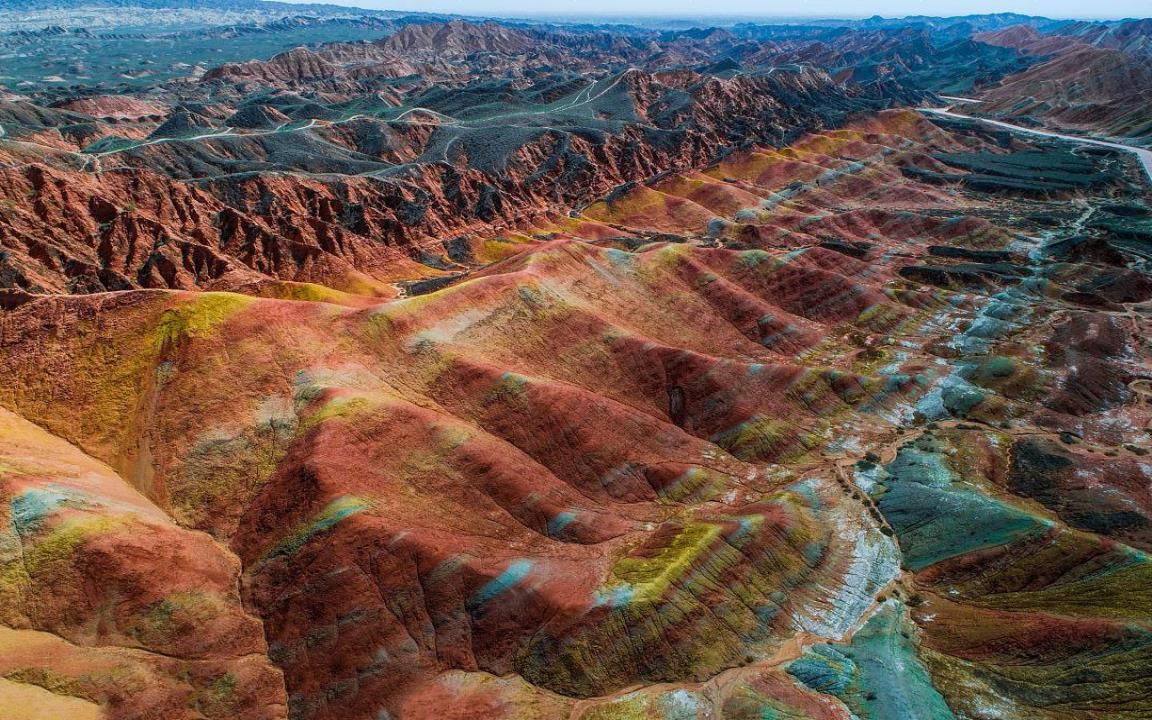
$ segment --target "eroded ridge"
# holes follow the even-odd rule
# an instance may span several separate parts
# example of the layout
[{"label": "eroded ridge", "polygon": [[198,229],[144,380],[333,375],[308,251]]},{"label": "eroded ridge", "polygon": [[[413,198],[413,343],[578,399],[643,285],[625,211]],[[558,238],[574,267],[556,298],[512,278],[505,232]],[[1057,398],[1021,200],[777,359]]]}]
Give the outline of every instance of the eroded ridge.
[{"label": "eroded ridge", "polygon": [[23,298],[0,318],[0,364],[5,377],[0,442],[3,681],[92,717],[335,718],[507,717],[644,718],[1146,717],[1151,713],[1149,605],[1148,316],[1144,179],[1133,157],[893,110],[774,149],[763,146],[617,193],[570,215],[515,228],[521,251],[424,294],[391,301],[300,283],[261,284],[258,294],[153,290]]}]

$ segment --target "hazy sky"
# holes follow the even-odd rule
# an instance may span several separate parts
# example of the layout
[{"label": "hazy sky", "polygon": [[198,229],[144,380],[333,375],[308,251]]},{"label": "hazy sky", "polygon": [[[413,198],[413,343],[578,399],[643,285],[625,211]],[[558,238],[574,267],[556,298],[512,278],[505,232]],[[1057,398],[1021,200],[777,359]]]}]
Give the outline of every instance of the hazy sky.
[{"label": "hazy sky", "polygon": [[842,18],[861,17],[878,14],[890,17],[918,14],[929,15],[956,15],[996,12],[1013,12],[1058,18],[1077,17],[1107,18],[1152,16],[1152,0],[1003,0],[790,0],[786,3],[767,0],[317,0],[362,7],[482,15],[522,16],[533,15],[666,15],[711,16],[728,15],[768,17],[813,16]]}]

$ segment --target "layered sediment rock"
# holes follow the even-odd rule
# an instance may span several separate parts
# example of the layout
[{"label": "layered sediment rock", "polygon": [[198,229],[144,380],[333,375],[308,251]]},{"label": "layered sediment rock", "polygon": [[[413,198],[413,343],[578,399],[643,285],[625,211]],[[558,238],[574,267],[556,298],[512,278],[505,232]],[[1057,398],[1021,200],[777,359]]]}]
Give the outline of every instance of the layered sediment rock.
[{"label": "layered sediment rock", "polygon": [[[158,707],[195,707],[206,717],[376,718],[471,717],[855,717],[1142,717],[1148,713],[1147,498],[1139,479],[1152,409],[1144,400],[1148,358],[1143,301],[1110,294],[1114,308],[1085,306],[1082,295],[1140,283],[1117,280],[1119,271],[1141,272],[1124,239],[1083,225],[1083,209],[1139,205],[1143,176],[1125,157],[1088,156],[1093,181],[1050,190],[962,184],[973,162],[1059,174],[1071,164],[1063,146],[1004,138],[977,125],[944,128],[910,111],[891,111],[797,139],[787,147],[752,146],[712,163],[623,188],[590,205],[487,236],[438,245],[459,274],[433,291],[392,301],[317,285],[254,278],[244,293],[155,290],[14,298],[0,317],[0,372],[13,381],[0,398],[7,426],[35,440],[0,446],[11,533],[3,546],[21,598],[5,624],[30,649],[68,646],[68,663],[2,665],[4,678],[122,717],[135,717],[93,670],[96,650],[136,669]],[[249,218],[263,197],[289,206],[323,183],[297,178],[234,201]],[[175,223],[221,193],[190,189],[146,205]],[[64,182],[41,185],[45,203],[76,191]],[[318,201],[297,211],[337,220],[337,208]],[[31,577],[26,559],[44,556],[52,569]],[[911,168],[957,178],[955,183],[924,182]],[[1091,231],[1096,251],[1065,237]],[[43,681],[46,668],[79,685]]]}]

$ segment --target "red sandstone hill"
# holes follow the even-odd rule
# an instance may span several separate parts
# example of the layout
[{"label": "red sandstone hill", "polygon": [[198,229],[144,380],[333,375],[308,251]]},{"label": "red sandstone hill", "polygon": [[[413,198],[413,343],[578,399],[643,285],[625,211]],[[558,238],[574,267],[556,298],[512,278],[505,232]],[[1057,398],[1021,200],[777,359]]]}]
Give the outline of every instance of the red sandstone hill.
[{"label": "red sandstone hill", "polygon": [[226,65],[209,71],[202,78],[206,81],[222,78],[239,80],[244,79],[256,79],[275,84],[282,83],[298,83],[306,81],[332,78],[338,73],[337,68],[312,51],[301,47],[277,55],[268,61],[255,61],[234,65]]},{"label": "red sandstone hill", "polygon": [[[458,20],[445,23],[413,24],[382,40],[369,43],[333,43],[314,51],[299,48],[280,54],[270,60],[226,64],[208,71],[201,79],[205,82],[255,82],[276,87],[324,87],[314,81],[352,76],[363,78],[420,76],[425,80],[467,77],[468,71],[449,59],[461,60],[467,56],[490,55],[502,57],[497,62],[499,69],[531,66],[525,56],[552,53],[553,62],[562,58],[571,63],[582,63],[583,59],[564,48],[496,23],[476,24]],[[348,89],[352,86],[328,83],[331,87]]]},{"label": "red sandstone hill", "polygon": [[1152,62],[1136,58],[1120,50],[1073,45],[1061,51],[1051,60],[1006,79],[983,95],[988,104],[980,110],[1017,115],[1031,115],[1047,118],[1061,126],[1078,128],[1118,137],[1128,136],[1141,137],[1152,131],[1152,121],[1146,112],[1152,103]]},{"label": "red sandstone hill", "polygon": [[1069,23],[1045,35],[1028,26],[1016,26],[973,36],[978,41],[998,46],[1015,48],[1048,61],[1006,78],[987,92],[988,105],[979,109],[1010,117],[1031,116],[1048,120],[1060,126],[1116,136],[1146,137],[1152,130],[1147,110],[1152,99],[1152,22],[1141,20],[1115,24]]},{"label": "red sandstone hill", "polygon": [[[972,41],[970,24],[886,25],[879,18],[854,28],[739,25],[727,30],[593,32],[457,22],[413,27],[383,41],[337,42],[148,87],[126,100],[60,87],[0,105],[0,720],[677,720],[979,718],[1015,720],[1145,720],[1152,715],[1152,497],[1147,447],[1152,439],[1152,282],[1145,262],[1152,226],[1146,176],[1131,155],[900,108],[936,89],[995,83],[1006,71],[1036,65],[1021,91],[1099,108],[1132,81],[1117,50],[1076,42],[1080,65]],[[64,37],[78,53],[88,40],[60,28],[28,38]],[[162,104],[163,117],[129,112],[134,102]],[[272,41],[279,29],[230,28]]]},{"label": "red sandstone hill", "polygon": [[1075,38],[1061,35],[1043,35],[1033,26],[1021,25],[975,35],[973,39],[988,44],[1003,47],[1009,47],[1019,49],[1030,54],[1043,56],[1055,54],[1082,43]]},{"label": "red sandstone hill", "polygon": [[[0,194],[13,209],[0,217],[0,238],[8,249],[0,262],[5,284],[33,291],[82,292],[148,287],[226,289],[269,278],[318,282],[342,289],[372,287],[383,293],[399,277],[437,273],[435,268],[420,269],[413,260],[437,256],[440,270],[459,266],[444,255],[443,238],[540,221],[592,201],[618,186],[654,176],[673,168],[703,165],[737,142],[777,140],[802,128],[821,128],[869,104],[816,70],[719,78],[686,71],[657,75],[637,70],[578,87],[564,86],[552,112],[570,128],[526,125],[506,135],[500,124],[457,128],[455,122],[409,114],[402,123],[371,117],[338,123],[324,106],[288,97],[314,118],[285,130],[270,105],[228,115],[200,107],[178,110],[146,140],[106,155],[42,154],[29,163],[24,144],[0,173]],[[548,115],[528,111],[520,122],[545,122]],[[306,66],[317,56],[303,50],[290,53]],[[263,67],[287,67],[285,59]],[[605,126],[583,131],[580,124]]]},{"label": "red sandstone hill", "polygon": [[62,103],[58,106],[63,109],[100,119],[127,120],[137,121],[148,118],[162,117],[167,114],[168,109],[165,105],[132,97],[116,96],[90,96]]},{"label": "red sandstone hill", "polygon": [[517,30],[492,22],[474,24],[459,19],[440,24],[412,24],[379,43],[386,50],[402,55],[464,55],[477,52],[512,54],[524,53],[538,44],[535,39]]},{"label": "red sandstone hill", "polygon": [[[942,127],[911,111],[891,111],[798,138],[785,147],[751,146],[645,184],[628,185],[577,211],[449,247],[457,258],[487,250],[488,263],[430,293],[389,301],[317,285],[261,280],[232,293],[155,289],[70,295],[7,295],[0,324],[0,544],[0,701],[19,695],[72,718],[276,720],[420,719],[602,718],[639,706],[649,718],[689,702],[739,718],[776,713],[842,720],[897,691],[976,714],[994,677],[1019,671],[1027,681],[996,688],[1020,718],[1092,720],[1121,698],[1140,712],[1149,705],[1145,596],[1152,508],[1138,451],[1152,412],[1139,398],[1149,357],[1140,305],[1152,298],[1152,283],[1127,266],[1120,241],[1035,247],[1042,221],[1073,223],[1085,204],[1101,215],[1140,196],[1132,167],[970,127]],[[110,216],[109,262],[161,232],[183,253],[219,240],[206,191],[139,194],[140,207],[122,214],[89,198],[140,191],[138,173],[103,172],[101,186],[78,187],[43,170],[28,212],[72,217],[76,237]],[[1006,162],[1014,156],[1100,172],[1098,184],[1051,195],[968,183],[956,156]],[[344,210],[307,180],[254,191],[245,203],[317,201],[309,213],[336,225]],[[821,684],[827,658],[860,666],[860,694]],[[324,250],[359,268],[365,246],[342,237]],[[1119,668],[1068,687],[1068,665]],[[251,250],[239,232],[224,244],[235,253]],[[1050,710],[1052,696],[1072,698],[1075,708]],[[164,222],[127,225],[137,212]]]}]

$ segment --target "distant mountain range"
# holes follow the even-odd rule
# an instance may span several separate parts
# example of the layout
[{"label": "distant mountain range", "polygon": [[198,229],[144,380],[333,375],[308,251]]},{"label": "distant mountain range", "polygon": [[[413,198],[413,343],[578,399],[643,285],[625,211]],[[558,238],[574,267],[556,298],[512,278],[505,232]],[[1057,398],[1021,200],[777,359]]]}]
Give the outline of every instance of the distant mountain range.
[{"label": "distant mountain range", "polygon": [[400,14],[409,14],[325,4],[304,4],[282,3],[266,0],[100,0],[96,2],[85,0],[0,0],[0,11],[64,10],[91,7],[161,9],[192,9],[201,10],[278,12],[296,14],[353,14],[390,16]]}]

